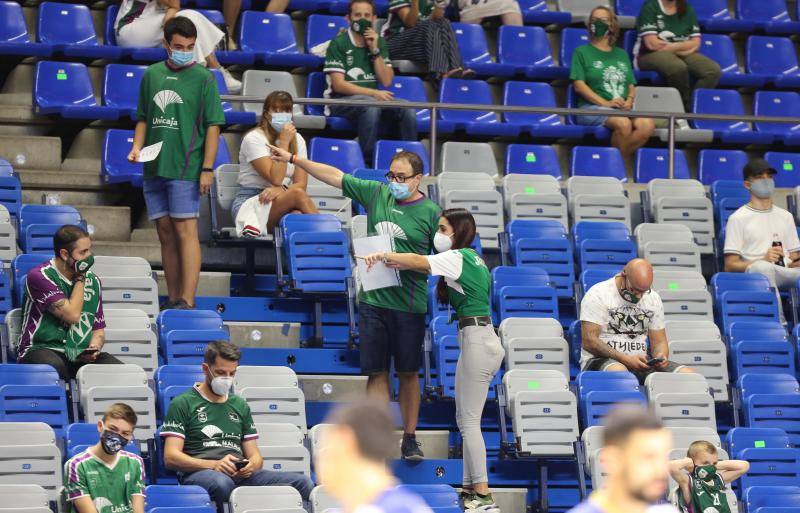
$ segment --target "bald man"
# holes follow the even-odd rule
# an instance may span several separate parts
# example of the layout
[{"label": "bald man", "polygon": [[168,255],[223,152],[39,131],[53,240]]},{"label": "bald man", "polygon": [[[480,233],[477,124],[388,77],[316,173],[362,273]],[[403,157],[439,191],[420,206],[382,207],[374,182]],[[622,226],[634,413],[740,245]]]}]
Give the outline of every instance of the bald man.
[{"label": "bald man", "polygon": [[634,259],[627,264],[621,273],[590,288],[582,300],[580,312],[582,339],[581,370],[612,371],[631,371],[643,383],[647,375],[654,372],[695,372],[688,367],[669,361],[669,349],[665,330],[663,304],[658,294],[650,289],[653,281],[653,270],[651,264],[643,259]]}]

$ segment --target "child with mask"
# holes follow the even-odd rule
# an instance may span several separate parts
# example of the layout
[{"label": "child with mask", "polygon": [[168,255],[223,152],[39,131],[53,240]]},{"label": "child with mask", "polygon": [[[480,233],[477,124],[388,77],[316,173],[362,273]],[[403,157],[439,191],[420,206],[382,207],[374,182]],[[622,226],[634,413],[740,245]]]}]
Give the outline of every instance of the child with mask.
[{"label": "child with mask", "polygon": [[706,441],[695,441],[689,447],[686,458],[670,461],[670,473],[672,477],[679,485],[675,495],[675,504],[684,513],[737,513],[730,511],[726,496],[727,486],[747,472],[749,468],[749,462],[740,460],[731,460],[719,461],[718,452],[714,445]]},{"label": "child with mask", "polygon": [[72,513],[144,513],[145,483],[145,474],[143,461],[139,456],[124,449],[132,439],[138,416],[128,404],[116,403],[108,407],[102,419],[96,423],[100,438],[97,443],[69,459],[64,466],[64,496],[69,505],[67,512]]}]

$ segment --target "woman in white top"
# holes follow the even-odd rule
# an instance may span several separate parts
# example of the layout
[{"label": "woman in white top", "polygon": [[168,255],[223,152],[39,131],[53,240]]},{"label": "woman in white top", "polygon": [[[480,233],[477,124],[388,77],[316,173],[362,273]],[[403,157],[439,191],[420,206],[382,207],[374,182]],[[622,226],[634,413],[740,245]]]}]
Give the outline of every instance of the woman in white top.
[{"label": "woman in white top", "polygon": [[283,91],[275,91],[266,96],[259,125],[247,133],[242,140],[239,156],[240,169],[237,181],[239,188],[231,206],[231,212],[234,219],[243,203],[254,196],[259,196],[261,203],[270,205],[267,223],[268,232],[272,233],[279,220],[287,213],[319,213],[316,206],[306,193],[308,178],[306,171],[291,164],[273,161],[270,157],[270,149],[268,144],[273,144],[299,157],[307,158],[306,140],[297,132],[292,120],[293,99],[290,93]]},{"label": "woman in white top", "polygon": [[163,42],[163,26],[171,17],[182,16],[191,20],[197,29],[197,37],[194,49],[195,61],[213,69],[218,69],[222,72],[229,94],[238,94],[241,89],[241,82],[233,77],[226,69],[221,66],[214,53],[215,49],[225,36],[224,32],[202,14],[196,11],[180,8],[180,0],[122,0],[114,26],[117,44],[123,47],[140,47],[149,48],[161,46]]}]

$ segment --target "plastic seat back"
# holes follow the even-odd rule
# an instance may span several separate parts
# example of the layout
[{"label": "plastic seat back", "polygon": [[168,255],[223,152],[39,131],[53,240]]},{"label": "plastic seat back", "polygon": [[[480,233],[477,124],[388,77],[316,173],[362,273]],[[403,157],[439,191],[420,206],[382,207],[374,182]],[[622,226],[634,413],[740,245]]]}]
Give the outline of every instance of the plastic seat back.
[{"label": "plastic seat back", "polygon": [[246,10],[241,14],[239,43],[242,51],[257,53],[269,52],[282,53],[299,53],[298,50],[291,19],[288,15],[280,13],[250,11]]},{"label": "plastic seat back", "polygon": [[361,149],[356,141],[350,140],[317,137],[312,139],[309,151],[309,158],[315,161],[327,164],[338,168],[347,173],[351,173],[355,169],[366,167]]},{"label": "plastic seat back", "polygon": [[99,44],[89,8],[85,5],[53,2],[42,2],[39,7],[39,15],[37,29],[37,37],[42,43],[55,44],[76,44],[93,46]]},{"label": "plastic seat back", "polygon": [[453,32],[463,61],[467,66],[471,63],[491,63],[492,61],[483,27],[476,24],[452,23]]},{"label": "plastic seat back", "polygon": [[142,77],[146,69],[146,66],[119,64],[108,64],[105,68],[104,76],[103,97],[103,103],[107,106],[115,107],[123,109],[137,109],[139,90]]},{"label": "plastic seat back", "polygon": [[45,61],[40,61],[36,63],[34,82],[34,103],[41,111],[46,113],[67,106],[77,106],[88,107],[97,106],[90,77],[86,66],[81,63],[76,63]]},{"label": "plastic seat back", "polygon": [[701,182],[705,185],[710,185],[717,180],[741,180],[741,175],[743,167],[747,164],[748,158],[744,151],[738,150],[725,150],[705,149],[700,151],[699,155],[698,176]]},{"label": "plastic seat back", "polygon": [[[557,107],[555,96],[551,86],[547,83],[510,81],[505,83],[504,87],[503,104],[507,106],[540,107]],[[543,113],[505,112],[503,116],[505,121],[509,123],[528,125],[562,125],[560,115]]]},{"label": "plastic seat back", "polygon": [[[795,92],[759,91],[755,93],[754,114],[759,116],[782,117],[786,116],[791,117],[797,117],[800,113],[800,95]],[[779,137],[792,133],[800,127],[800,124],[782,123],[757,122],[755,125],[758,131],[774,134]],[[776,181],[780,179],[777,175]]]},{"label": "plastic seat back", "polygon": [[[693,96],[693,112],[707,114],[740,115],[745,114],[741,98],[738,92],[734,90],[702,89],[695,89]],[[712,120],[693,120],[694,128],[723,131],[750,131],[749,124],[740,121]]]},{"label": "plastic seat back", "polygon": [[506,155],[505,168],[505,174],[508,175],[513,173],[526,174],[540,174],[553,176],[557,179],[562,179],[562,174],[558,158],[553,147],[548,145],[541,145],[519,144],[508,144]]},{"label": "plastic seat back", "polygon": [[623,182],[627,181],[624,163],[618,149],[610,147],[589,147],[575,146],[572,151],[572,159],[570,173],[571,176],[599,176],[616,178]]},{"label": "plastic seat back", "polygon": [[787,74],[797,74],[798,58],[793,43],[788,37],[759,36],[750,36],[747,41],[746,48],[746,65],[749,73],[776,76]]},{"label": "plastic seat back", "polygon": [[776,187],[792,187],[800,186],[800,178],[797,176],[800,171],[800,154],[796,153],[768,152],[763,156],[770,164],[774,168],[780,172],[774,177]]},{"label": "plastic seat back", "polygon": [[732,73],[739,74],[740,71],[733,42],[729,35],[704,33],[701,42],[700,53],[718,63],[723,73]]},{"label": "plastic seat back", "polygon": [[[476,104],[489,105],[494,103],[487,83],[480,80],[468,80],[447,78],[442,81],[438,100],[443,103]],[[442,120],[458,122],[498,123],[497,115],[493,112],[489,111],[466,110],[441,110],[440,115]]]},{"label": "plastic seat back", "polygon": [[771,22],[790,21],[785,0],[737,0],[736,7],[737,18],[744,19]]},{"label": "plastic seat back", "polygon": [[541,27],[526,26],[524,27],[503,25],[498,32],[498,59],[500,63],[524,66],[554,66],[555,63],[550,51],[550,47],[545,30]]},{"label": "plastic seat back", "polygon": [[390,169],[390,163],[395,154],[401,151],[409,151],[418,155],[423,161],[424,174],[429,174],[429,157],[424,145],[418,141],[378,140],[376,144],[373,166],[374,169],[382,170],[386,170]]},{"label": "plastic seat back", "polygon": [[128,182],[142,179],[144,163],[132,163],[126,159],[133,142],[133,130],[108,129],[105,134],[101,164],[102,175],[105,182],[110,183]]},{"label": "plastic seat back", "polygon": [[[659,178],[664,179],[669,178],[669,155],[668,150],[656,148],[641,148],[636,152],[635,173],[635,178],[637,183],[647,183],[654,179]],[[675,150],[674,173],[674,179],[690,179],[690,173],[685,154],[682,149]]]},{"label": "plastic seat back", "polygon": [[317,14],[313,14],[308,17],[306,28],[305,47],[307,53],[310,53],[311,49],[320,44],[332,40],[343,29],[347,29],[348,23],[342,16],[334,16]]},{"label": "plastic seat back", "polygon": [[589,43],[589,38],[588,31],[583,28],[564,28],[561,32],[561,43],[559,55],[559,62],[562,67],[571,67],[572,59],[572,55],[575,49],[580,46]]}]

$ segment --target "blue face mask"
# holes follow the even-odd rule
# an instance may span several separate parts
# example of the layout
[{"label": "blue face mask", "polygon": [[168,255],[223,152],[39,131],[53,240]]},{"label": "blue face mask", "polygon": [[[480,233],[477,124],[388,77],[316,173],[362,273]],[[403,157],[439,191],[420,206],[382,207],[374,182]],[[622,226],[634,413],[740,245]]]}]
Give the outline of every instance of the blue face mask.
[{"label": "blue face mask", "polygon": [[281,132],[284,126],[292,121],[292,113],[287,113],[282,112],[278,113],[270,113],[271,119],[270,124],[277,132]]},{"label": "blue face mask", "polygon": [[394,198],[399,201],[402,201],[410,197],[411,193],[409,189],[408,184],[404,183],[390,182],[389,185],[390,191]]},{"label": "blue face mask", "polygon": [[191,64],[194,60],[194,51],[184,51],[174,50],[170,49],[170,59],[176,66],[181,67]]},{"label": "blue face mask", "polygon": [[773,194],[775,188],[774,179],[770,178],[764,178],[751,182],[751,191],[757,198],[762,199],[766,199],[770,198]]}]

